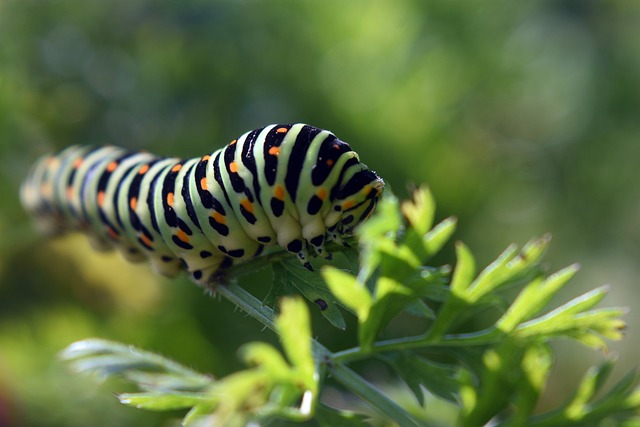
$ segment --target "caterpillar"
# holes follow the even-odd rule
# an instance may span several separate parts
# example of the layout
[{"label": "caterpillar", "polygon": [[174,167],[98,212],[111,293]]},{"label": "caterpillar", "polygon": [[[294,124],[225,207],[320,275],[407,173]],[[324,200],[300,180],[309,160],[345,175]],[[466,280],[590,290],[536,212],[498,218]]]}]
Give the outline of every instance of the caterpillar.
[{"label": "caterpillar", "polygon": [[214,275],[235,264],[261,255],[266,248],[277,245],[294,254],[310,270],[309,253],[330,258],[324,243],[329,240],[339,242],[372,214],[384,188],[383,180],[359,161],[357,153],[332,133],[306,124],[281,125],[277,124],[250,131],[210,154],[190,159],[167,158],[113,146],[71,146],[55,154],[44,156],[34,164],[20,190],[22,203],[41,230],[49,234],[77,231],[87,234],[93,247],[99,250],[119,249],[127,260],[134,262],[148,260],[156,272],[171,278],[185,269],[197,283],[207,283]]}]

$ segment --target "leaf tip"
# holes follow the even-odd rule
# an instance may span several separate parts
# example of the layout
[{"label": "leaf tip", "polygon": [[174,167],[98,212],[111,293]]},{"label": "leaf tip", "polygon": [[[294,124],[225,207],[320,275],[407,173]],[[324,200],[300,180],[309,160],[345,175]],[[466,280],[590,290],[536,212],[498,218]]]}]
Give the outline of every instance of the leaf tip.
[{"label": "leaf tip", "polygon": [[129,395],[121,394],[115,394],[116,397],[120,403],[126,405],[130,405],[131,403],[131,399],[127,396]]},{"label": "leaf tip", "polygon": [[610,291],[611,287],[611,285],[609,284],[605,284],[599,287],[599,290],[600,288],[602,292],[607,293]]}]

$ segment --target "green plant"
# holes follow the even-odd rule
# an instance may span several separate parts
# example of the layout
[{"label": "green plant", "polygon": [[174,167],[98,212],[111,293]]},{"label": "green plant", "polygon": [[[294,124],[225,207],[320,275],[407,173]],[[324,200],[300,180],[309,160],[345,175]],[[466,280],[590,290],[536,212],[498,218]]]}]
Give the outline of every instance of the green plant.
[{"label": "green plant", "polygon": [[[138,386],[141,391],[118,395],[123,404],[151,410],[189,409],[184,424],[244,425],[254,420],[267,424],[279,418],[297,421],[312,419],[321,425],[363,425],[366,415],[332,408],[317,398],[328,376],[369,403],[382,416],[402,426],[422,425],[421,415],[409,412],[349,367],[355,361],[377,359],[390,366],[423,405],[425,401],[425,391],[458,407],[457,425],[543,426],[596,425],[602,422],[639,423],[640,395],[635,372],[627,375],[605,392],[601,389],[614,364],[609,360],[587,372],[571,398],[549,413],[534,414],[534,407],[548,378],[553,357],[550,341],[567,337],[594,349],[606,349],[606,340],[621,339],[623,308],[596,308],[608,290],[602,286],[553,309],[546,308],[553,296],[571,279],[578,269],[575,265],[546,276],[539,263],[550,240],[548,236],[530,241],[519,250],[511,245],[490,265],[477,274],[474,259],[466,245],[456,243],[456,268],[424,266],[444,245],[454,232],[456,220],[449,218],[432,227],[435,207],[428,189],[416,189],[413,200],[401,203],[388,193],[374,216],[359,230],[359,266],[351,273],[332,266],[324,267],[320,276],[310,273],[281,253],[272,254],[230,271],[228,283],[213,285],[213,289],[279,335],[283,352],[265,343],[247,343],[240,353],[250,367],[220,379],[197,373],[164,358],[125,345],[94,339],[73,343],[62,355],[80,372],[96,372],[104,376],[121,375]],[[320,306],[325,317],[338,328],[346,324],[338,305],[354,315],[358,322],[358,346],[333,353],[313,338],[307,305],[292,293],[299,293]],[[274,263],[274,283],[266,302],[280,301],[278,314],[234,283],[241,273]],[[427,329],[421,334],[379,341],[379,335],[393,318],[403,312],[429,320]],[[468,326],[475,317],[483,317],[486,327]]]}]

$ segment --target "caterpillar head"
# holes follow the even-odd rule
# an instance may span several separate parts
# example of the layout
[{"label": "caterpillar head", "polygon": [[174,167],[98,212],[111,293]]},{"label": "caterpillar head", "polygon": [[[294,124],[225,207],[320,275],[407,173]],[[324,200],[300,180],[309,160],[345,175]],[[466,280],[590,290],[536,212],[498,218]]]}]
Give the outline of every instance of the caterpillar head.
[{"label": "caterpillar head", "polygon": [[384,181],[373,171],[367,169],[365,165],[360,164],[362,169],[354,174],[338,188],[334,204],[334,211],[339,212],[340,215],[335,225],[339,235],[350,235],[354,233],[355,228],[371,216],[384,189]]}]

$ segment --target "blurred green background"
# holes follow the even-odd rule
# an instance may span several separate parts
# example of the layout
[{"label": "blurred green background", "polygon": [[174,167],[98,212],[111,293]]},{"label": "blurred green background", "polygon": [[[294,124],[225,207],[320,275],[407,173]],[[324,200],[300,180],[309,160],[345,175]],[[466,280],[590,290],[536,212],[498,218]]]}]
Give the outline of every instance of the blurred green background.
[{"label": "blurred green background", "polygon": [[[107,143],[183,157],[197,156],[213,151],[246,131],[271,123],[304,122],[335,131],[403,198],[410,183],[429,183],[439,205],[438,217],[459,216],[457,238],[469,244],[483,266],[507,245],[549,232],[555,237],[547,261],[552,271],[579,260],[584,267],[563,299],[608,282],[612,288],[606,304],[630,306],[628,338],[611,346],[620,355],[619,374],[636,365],[638,357],[640,304],[636,278],[640,275],[640,3],[625,1],[458,2],[410,0],[366,1],[291,1],[5,0],[0,2],[0,248],[0,425],[61,426],[165,425],[174,414],[151,414],[118,405],[110,392],[127,386],[109,384],[95,391],[94,380],[70,375],[55,357],[58,351],[75,340],[95,336],[136,344],[220,377],[238,368],[237,347],[248,340],[274,338],[225,301],[207,298],[184,278],[170,282],[153,275],[145,265],[131,266],[115,255],[94,254],[79,236],[49,241],[37,235],[18,202],[17,190],[30,164],[41,154],[70,144]],[[573,344],[560,343],[556,372],[540,407],[546,408],[566,396],[578,376],[600,356]],[[343,334],[316,318],[315,327],[328,348],[338,350],[349,344],[353,328]],[[252,290],[265,289],[268,277],[253,277]]]}]

